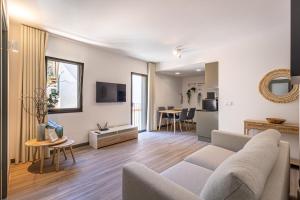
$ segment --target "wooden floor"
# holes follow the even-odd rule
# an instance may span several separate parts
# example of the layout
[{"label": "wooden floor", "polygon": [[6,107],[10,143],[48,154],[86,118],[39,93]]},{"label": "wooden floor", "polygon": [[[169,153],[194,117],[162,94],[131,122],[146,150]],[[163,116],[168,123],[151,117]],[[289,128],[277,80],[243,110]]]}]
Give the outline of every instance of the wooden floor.
[{"label": "wooden floor", "polygon": [[[132,161],[136,161],[144,164],[156,171],[160,172],[181,161],[188,155],[208,144],[207,143],[198,141],[195,133],[178,133],[174,134],[169,132],[146,132],[139,134],[139,139],[96,150],[87,146],[75,149],[77,163],[74,166],[69,154],[67,162],[62,160],[61,171],[55,172],[50,160],[46,160],[45,174],[39,174],[39,170],[38,165],[31,165],[30,163],[11,166],[10,182],[9,189],[9,199],[16,199],[20,200],[25,199],[36,200],[43,199],[52,200],[50,199],[61,200],[78,199],[91,200],[95,199],[100,200],[121,200],[121,170],[123,165]],[[291,196],[295,198],[298,173],[297,169],[291,169]]]},{"label": "wooden floor", "polygon": [[121,199],[121,170],[123,165],[131,161],[136,161],[144,164],[156,171],[160,172],[181,161],[188,155],[206,145],[207,143],[198,141],[195,133],[178,133],[174,134],[169,132],[147,132],[139,134],[139,139],[96,150],[87,146],[75,149],[75,154],[77,162],[74,166],[71,158],[63,162],[63,156],[61,156],[62,160],[61,171],[55,172],[50,160],[46,160],[45,174],[39,174],[38,165],[32,166],[30,163],[11,166],[11,171],[9,189],[9,199],[28,199],[32,200],[45,199],[49,200],[53,199],[57,200],[62,199],[108,200]]}]

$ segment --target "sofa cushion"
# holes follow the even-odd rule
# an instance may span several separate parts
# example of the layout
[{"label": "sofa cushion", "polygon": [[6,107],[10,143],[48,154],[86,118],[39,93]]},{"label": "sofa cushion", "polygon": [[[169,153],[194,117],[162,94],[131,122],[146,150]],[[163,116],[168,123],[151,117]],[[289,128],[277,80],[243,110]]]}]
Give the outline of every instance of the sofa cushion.
[{"label": "sofa cushion", "polygon": [[[273,131],[262,132],[256,136],[255,136],[246,144],[244,148],[224,161],[212,174],[207,181],[200,195],[202,199],[209,200],[236,200],[240,199],[247,200],[256,200],[260,198],[264,190],[264,187],[268,177],[277,159],[279,150],[277,139],[280,135],[277,131],[271,130]],[[267,134],[264,136],[259,136],[262,134]]]},{"label": "sofa cushion", "polygon": [[161,175],[165,177],[188,190],[197,195],[199,195],[202,189],[210,175],[214,172],[212,171],[207,169],[193,164],[188,162],[183,161],[161,173]]},{"label": "sofa cushion", "polygon": [[209,145],[197,151],[184,159],[186,161],[194,164],[211,170],[215,170],[222,162],[232,155],[236,153],[234,152],[217,146]]},{"label": "sofa cushion", "polygon": [[277,144],[278,147],[279,145],[281,134],[276,130],[272,129],[268,129],[254,136],[245,144],[244,149],[249,147],[250,148],[256,148],[257,144],[258,146],[262,146],[265,143],[271,142],[272,143]]},{"label": "sofa cushion", "polygon": [[279,152],[278,157],[265,185],[265,187],[263,193],[261,197],[261,200],[288,200],[289,198],[289,189],[290,181],[289,183],[290,171],[290,147],[289,143],[282,141],[281,141],[279,145]]}]

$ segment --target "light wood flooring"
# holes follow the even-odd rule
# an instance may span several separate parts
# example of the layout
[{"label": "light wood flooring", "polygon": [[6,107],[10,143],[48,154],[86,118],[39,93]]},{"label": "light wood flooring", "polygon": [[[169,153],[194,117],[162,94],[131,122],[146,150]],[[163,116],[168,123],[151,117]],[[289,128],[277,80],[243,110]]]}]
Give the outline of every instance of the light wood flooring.
[{"label": "light wood flooring", "polygon": [[[39,174],[38,164],[32,165],[29,163],[17,165],[12,165],[10,169],[9,199],[26,200],[52,199],[59,200],[79,199],[90,200],[121,200],[121,182],[122,166],[128,162],[135,161],[142,163],[159,173],[181,161],[188,155],[207,145],[207,143],[198,141],[195,133],[178,133],[174,134],[169,132],[145,132],[138,135],[139,139],[96,150],[86,146],[75,149],[75,154],[77,162],[74,166],[70,155],[68,155],[68,160],[64,161],[61,155],[61,170],[56,172],[49,158],[45,163],[45,174]],[[297,170],[291,168],[291,191],[292,197],[296,195]]]},{"label": "light wood flooring", "polygon": [[63,161],[63,156],[61,156],[61,171],[55,172],[50,159],[45,162],[45,174],[39,174],[38,164],[33,166],[29,163],[11,166],[11,171],[9,189],[9,199],[28,199],[32,200],[45,199],[49,200],[53,199],[57,200],[62,199],[89,199],[108,200],[121,199],[121,170],[123,165],[131,161],[136,161],[144,164],[154,170],[160,172],[179,162],[188,155],[206,145],[207,143],[198,141],[195,133],[181,133],[161,132],[146,132],[139,134],[139,139],[96,150],[88,146],[82,147],[75,149],[75,155],[77,162],[74,166],[70,154],[67,161]]}]

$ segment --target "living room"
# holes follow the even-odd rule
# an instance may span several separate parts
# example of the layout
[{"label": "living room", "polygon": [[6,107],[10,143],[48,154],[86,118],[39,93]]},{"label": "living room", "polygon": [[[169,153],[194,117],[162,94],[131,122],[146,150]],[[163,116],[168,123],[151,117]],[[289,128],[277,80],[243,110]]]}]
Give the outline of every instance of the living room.
[{"label": "living room", "polygon": [[[258,0],[243,2],[234,0],[226,1],[158,1],[148,2],[132,0],[120,1],[71,1],[1,0],[2,36],[1,63],[1,85],[7,90],[1,90],[2,125],[1,130],[1,198],[16,199],[159,199],[163,200],[196,199],[297,199],[299,164],[299,95],[297,79],[299,68],[293,47],[298,44],[292,31],[300,27],[293,16],[300,8],[296,0],[284,1]],[[229,171],[238,167],[239,159],[245,164],[240,172]],[[237,191],[234,184],[241,186]]]}]

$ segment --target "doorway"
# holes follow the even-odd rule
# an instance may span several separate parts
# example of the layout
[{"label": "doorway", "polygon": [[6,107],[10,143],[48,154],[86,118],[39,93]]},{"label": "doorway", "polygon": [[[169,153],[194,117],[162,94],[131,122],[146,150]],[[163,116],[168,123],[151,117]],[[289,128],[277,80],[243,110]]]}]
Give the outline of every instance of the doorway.
[{"label": "doorway", "polygon": [[138,131],[141,132],[146,131],[147,119],[147,75],[132,72],[131,75],[131,124],[138,127]]}]

